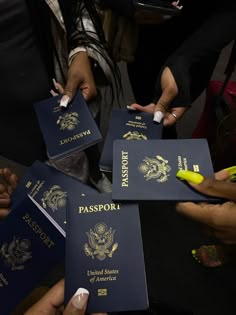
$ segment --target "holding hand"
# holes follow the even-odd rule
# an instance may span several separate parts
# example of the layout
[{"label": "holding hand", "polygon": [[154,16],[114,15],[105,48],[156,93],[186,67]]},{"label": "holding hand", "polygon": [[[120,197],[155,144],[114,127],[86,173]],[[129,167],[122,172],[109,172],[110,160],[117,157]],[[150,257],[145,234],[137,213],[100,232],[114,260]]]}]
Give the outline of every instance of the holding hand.
[{"label": "holding hand", "polygon": [[6,168],[2,168],[4,169],[0,169],[0,176],[1,180],[0,185],[0,220],[9,214],[10,201],[11,202],[10,198],[18,183],[18,179],[17,175],[13,173],[10,169]]},{"label": "holding hand", "polygon": [[[78,88],[80,89],[85,100],[87,102],[96,97],[97,94],[96,87],[91,68],[89,58],[86,52],[79,52],[73,59],[70,65],[68,72],[67,82],[65,87],[63,89],[62,85],[54,80],[54,85],[59,94],[64,94],[61,100],[60,106],[67,107],[68,103],[73,99]],[[52,91],[50,92],[54,95],[58,95]]]},{"label": "holding hand", "polygon": [[195,189],[200,192],[211,196],[215,196],[230,200],[225,202],[222,204],[212,204],[202,203],[198,204],[190,202],[182,203],[178,203],[176,208],[178,212],[206,225],[213,235],[225,243],[230,244],[236,244],[236,183],[230,182],[230,179],[235,176],[236,171],[236,167],[231,167],[215,174],[215,179],[208,178],[204,178],[201,174],[188,171],[178,171],[176,175],[180,180],[185,180]]},{"label": "holding hand", "polygon": [[89,294],[89,292],[85,289],[80,288],[71,299],[68,303],[65,309],[63,308],[64,296],[64,280],[61,280],[55,285],[35,304],[24,314],[27,315],[41,315],[39,314],[48,315],[84,315],[86,311]]},{"label": "holding hand", "polygon": [[184,107],[179,107],[169,108],[172,102],[178,94],[178,88],[174,77],[170,69],[167,66],[163,71],[161,77],[161,84],[162,94],[156,104],[152,103],[146,106],[142,106],[138,104],[132,104],[131,107],[138,110],[151,113],[154,115],[154,120],[157,122],[161,122],[162,119],[164,119],[163,124],[165,126],[170,126],[176,123],[176,121],[180,119],[184,114],[188,108]]}]

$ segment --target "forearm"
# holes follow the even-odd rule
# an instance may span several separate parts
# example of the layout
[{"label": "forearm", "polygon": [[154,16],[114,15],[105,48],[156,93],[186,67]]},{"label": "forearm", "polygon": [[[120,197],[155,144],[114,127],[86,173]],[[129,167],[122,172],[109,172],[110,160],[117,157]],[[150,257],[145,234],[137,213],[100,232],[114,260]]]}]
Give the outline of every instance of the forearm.
[{"label": "forearm", "polygon": [[[169,67],[176,81],[179,92],[178,97],[173,101],[173,106],[190,106],[193,101],[197,98],[206,87],[210,79],[221,51],[226,45],[236,37],[236,6],[232,4],[232,7],[219,11],[214,12],[200,27],[200,28],[187,39],[172,56],[169,57],[165,65]],[[156,95],[160,94],[160,77],[159,75],[156,85]]]}]

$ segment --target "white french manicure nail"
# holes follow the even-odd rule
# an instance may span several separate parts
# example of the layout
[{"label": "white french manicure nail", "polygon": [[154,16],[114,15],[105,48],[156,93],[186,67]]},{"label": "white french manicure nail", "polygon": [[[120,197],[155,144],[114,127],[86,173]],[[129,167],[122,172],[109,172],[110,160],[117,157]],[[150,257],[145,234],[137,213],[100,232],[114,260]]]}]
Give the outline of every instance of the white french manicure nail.
[{"label": "white french manicure nail", "polygon": [[154,121],[160,123],[162,120],[164,116],[164,114],[160,111],[156,111],[154,114],[153,122]]},{"label": "white french manicure nail", "polygon": [[136,111],[136,108],[130,107],[132,106],[127,106],[127,109],[130,110]]},{"label": "white french manicure nail", "polygon": [[63,107],[65,107],[65,109],[68,105],[70,98],[69,96],[65,95],[64,95],[61,100],[60,102],[60,106]]},{"label": "white french manicure nail", "polygon": [[89,291],[83,288],[79,288],[74,295],[72,299],[72,303],[75,308],[79,310],[82,310],[86,308],[87,300],[88,302]]}]

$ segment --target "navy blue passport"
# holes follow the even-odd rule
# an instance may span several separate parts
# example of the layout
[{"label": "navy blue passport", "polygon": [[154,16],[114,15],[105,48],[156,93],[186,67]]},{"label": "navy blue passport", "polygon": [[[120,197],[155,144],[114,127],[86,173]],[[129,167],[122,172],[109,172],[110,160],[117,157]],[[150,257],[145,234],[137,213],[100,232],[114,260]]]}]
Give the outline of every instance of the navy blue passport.
[{"label": "navy blue passport", "polygon": [[49,158],[53,159],[66,156],[72,152],[77,151],[81,151],[90,146],[91,146],[103,139],[94,119],[91,114],[87,105],[80,91],[78,90],[77,94],[67,108],[63,108],[59,106],[59,103],[61,96],[52,97],[37,103],[34,106],[39,123],[46,145]]},{"label": "navy blue passport", "polygon": [[162,131],[163,127],[162,123],[157,123],[153,121],[153,115],[149,113],[130,111],[126,109],[113,109],[109,126],[109,128],[104,145],[99,165],[101,170],[110,172],[112,171],[113,151],[113,141],[117,139],[126,140],[139,140],[158,139],[162,139]]},{"label": "navy blue passport", "polygon": [[66,260],[65,291],[65,302],[67,302],[80,286],[89,290],[90,294],[87,313],[130,311],[148,309],[148,301],[144,260],[138,204],[115,204],[112,200],[110,194],[100,194],[98,195],[88,195],[79,200],[74,199],[69,201],[69,209],[67,219]]},{"label": "navy blue passport", "polygon": [[56,226],[65,233],[66,213],[67,202],[68,198],[74,199],[72,198],[78,199],[86,194],[99,194],[96,190],[89,186],[69,176],[42,162],[36,161],[27,171],[20,181],[12,196],[12,205],[11,207],[13,211],[22,200],[28,195],[36,201],[40,208],[49,219],[53,221]]},{"label": "navy blue passport", "polygon": [[12,211],[0,224],[0,314],[5,315],[10,314],[17,306],[44,278],[48,273],[52,271],[55,266],[63,261],[65,253],[65,238],[42,213],[30,199],[26,198],[22,203],[18,204],[16,211]]},{"label": "navy blue passport", "polygon": [[195,171],[200,173],[204,176],[215,177],[207,141],[204,139],[180,139],[178,140],[161,140],[133,141],[129,143],[121,140],[116,140],[114,144],[113,159],[113,180],[112,199],[118,201],[193,201],[197,202],[204,201],[215,201],[220,199],[211,197],[198,193],[185,182],[176,178],[176,174],[179,169]]}]

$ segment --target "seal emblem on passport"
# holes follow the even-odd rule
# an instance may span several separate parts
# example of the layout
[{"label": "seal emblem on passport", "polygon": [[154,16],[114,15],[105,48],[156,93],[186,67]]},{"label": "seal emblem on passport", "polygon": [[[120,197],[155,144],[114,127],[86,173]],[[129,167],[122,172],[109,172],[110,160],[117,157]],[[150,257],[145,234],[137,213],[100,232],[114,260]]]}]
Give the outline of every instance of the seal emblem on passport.
[{"label": "seal emblem on passport", "polygon": [[102,222],[95,225],[94,230],[90,229],[89,232],[86,232],[88,238],[88,242],[84,246],[84,251],[86,255],[91,257],[93,260],[95,257],[101,261],[108,257],[111,258],[118,247],[118,243],[113,243],[114,241],[114,237],[115,231],[111,227],[108,229],[106,224]]},{"label": "seal emblem on passport", "polygon": [[143,163],[139,164],[138,168],[140,172],[144,174],[144,179],[145,177],[147,181],[148,180],[156,179],[157,182],[162,183],[167,181],[170,174],[168,173],[171,171],[171,167],[168,164],[168,160],[166,160],[162,157],[158,155],[154,158],[150,158],[146,157],[143,161]]}]

